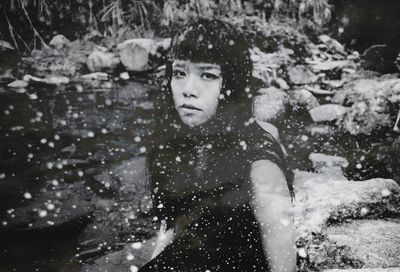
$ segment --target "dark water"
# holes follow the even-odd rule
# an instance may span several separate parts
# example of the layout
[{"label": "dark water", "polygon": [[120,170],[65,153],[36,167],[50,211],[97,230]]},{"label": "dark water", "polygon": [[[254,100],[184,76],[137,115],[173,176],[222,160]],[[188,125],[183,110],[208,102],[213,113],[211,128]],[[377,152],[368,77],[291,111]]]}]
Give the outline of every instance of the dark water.
[{"label": "dark water", "polygon": [[153,87],[142,83],[130,82],[120,83],[105,81],[72,82],[65,86],[50,86],[38,85],[30,86],[24,90],[16,90],[0,87],[0,261],[0,271],[77,271],[79,263],[73,260],[76,253],[77,238],[86,222],[73,220],[59,226],[34,228],[26,227],[24,219],[19,222],[14,210],[33,201],[36,195],[42,193],[47,184],[69,184],[81,182],[97,195],[102,191],[96,187],[92,177],[116,163],[138,156],[144,156],[146,152],[144,148],[150,132],[152,103],[147,96]]}]

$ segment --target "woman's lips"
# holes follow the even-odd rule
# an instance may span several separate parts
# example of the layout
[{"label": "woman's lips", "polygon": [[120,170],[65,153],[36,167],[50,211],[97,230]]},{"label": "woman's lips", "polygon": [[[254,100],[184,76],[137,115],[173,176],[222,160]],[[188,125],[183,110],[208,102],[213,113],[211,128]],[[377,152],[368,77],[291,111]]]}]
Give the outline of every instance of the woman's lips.
[{"label": "woman's lips", "polygon": [[190,104],[184,104],[179,107],[181,108],[195,110],[200,111],[202,110]]}]

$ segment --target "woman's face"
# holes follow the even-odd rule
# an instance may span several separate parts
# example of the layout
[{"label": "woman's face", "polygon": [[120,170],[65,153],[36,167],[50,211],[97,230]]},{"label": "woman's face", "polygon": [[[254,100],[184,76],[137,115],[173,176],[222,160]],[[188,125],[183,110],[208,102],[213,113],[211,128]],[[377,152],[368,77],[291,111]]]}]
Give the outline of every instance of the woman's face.
[{"label": "woman's face", "polygon": [[222,85],[221,69],[220,65],[208,63],[194,63],[190,61],[175,60],[172,65],[173,74],[172,75],[171,86],[175,107],[183,123],[191,127],[202,125],[212,118],[212,116],[216,113],[219,102],[219,96],[221,91]]}]

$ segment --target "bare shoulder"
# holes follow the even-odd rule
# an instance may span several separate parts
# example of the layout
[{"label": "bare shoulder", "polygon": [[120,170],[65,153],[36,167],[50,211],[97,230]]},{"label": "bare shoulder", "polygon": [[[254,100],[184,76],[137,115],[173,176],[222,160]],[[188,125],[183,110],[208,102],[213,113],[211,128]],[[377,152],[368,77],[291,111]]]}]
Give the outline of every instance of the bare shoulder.
[{"label": "bare shoulder", "polygon": [[262,190],[263,192],[278,193],[284,193],[284,194],[288,193],[287,184],[285,176],[283,172],[276,163],[269,160],[256,160],[251,165],[250,175],[251,181],[255,190]]}]

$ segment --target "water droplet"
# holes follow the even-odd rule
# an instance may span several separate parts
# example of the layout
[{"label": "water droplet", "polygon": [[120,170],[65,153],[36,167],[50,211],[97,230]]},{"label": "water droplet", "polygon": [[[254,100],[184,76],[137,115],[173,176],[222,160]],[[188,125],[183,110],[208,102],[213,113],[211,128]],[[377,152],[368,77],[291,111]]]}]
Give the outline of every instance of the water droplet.
[{"label": "water droplet", "polygon": [[32,197],[32,196],[29,192],[25,192],[23,196],[24,196],[25,199],[31,199]]}]

